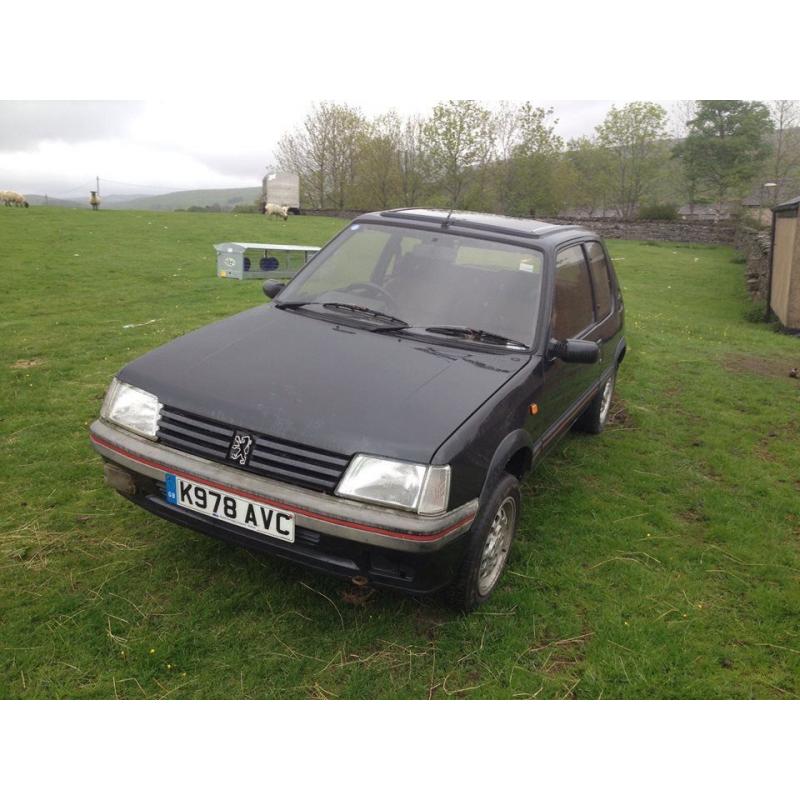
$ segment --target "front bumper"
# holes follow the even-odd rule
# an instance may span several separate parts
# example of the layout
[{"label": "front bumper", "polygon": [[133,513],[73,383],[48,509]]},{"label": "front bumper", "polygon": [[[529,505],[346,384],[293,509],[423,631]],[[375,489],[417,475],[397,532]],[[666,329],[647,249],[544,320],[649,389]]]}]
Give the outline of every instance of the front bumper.
[{"label": "front bumper", "polygon": [[[247,473],[182,452],[124,431],[102,420],[97,420],[91,425],[90,438],[93,446],[109,464],[113,464],[117,480],[108,481],[117,488],[126,484],[125,496],[155,514],[204,533],[255,549],[267,551],[327,572],[347,577],[362,577],[373,583],[416,592],[436,591],[451,580],[460,561],[465,537],[478,510],[477,500],[440,515],[429,517],[379,507],[312,491]],[[199,481],[268,505],[290,511],[295,515],[296,542],[289,544],[165,502],[163,489],[166,473]],[[129,483],[120,482],[119,470],[130,477]]]}]

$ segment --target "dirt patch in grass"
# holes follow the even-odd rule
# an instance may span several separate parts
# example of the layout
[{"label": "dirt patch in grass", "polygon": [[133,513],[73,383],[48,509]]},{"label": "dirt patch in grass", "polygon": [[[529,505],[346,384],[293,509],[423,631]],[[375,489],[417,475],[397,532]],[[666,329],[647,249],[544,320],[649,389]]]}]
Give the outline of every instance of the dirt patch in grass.
[{"label": "dirt patch in grass", "polygon": [[616,398],[612,403],[606,424],[609,426],[629,428],[635,427],[634,421],[628,411],[624,402]]},{"label": "dirt patch in grass", "polygon": [[21,359],[8,366],[11,369],[28,369],[38,367],[44,364],[44,359],[32,358],[34,359]]},{"label": "dirt patch in grass", "polygon": [[800,358],[793,362],[788,360],[766,359],[757,356],[745,354],[730,353],[722,358],[722,366],[729,371],[741,374],[751,374],[766,377],[791,379],[790,374],[794,370],[800,371]]},{"label": "dirt patch in grass", "polygon": [[452,620],[452,615],[445,606],[426,606],[421,607],[414,615],[413,620],[414,629],[418,636],[430,642],[435,642],[439,635],[440,628]]},{"label": "dirt patch in grass", "polygon": [[709,522],[710,518],[701,507],[692,506],[682,511],[677,515],[686,522],[694,525],[699,524],[701,525]]},{"label": "dirt patch in grass", "polygon": [[754,454],[758,459],[768,462],[779,462],[783,459],[773,451],[775,448],[788,443],[796,445],[798,438],[798,425],[795,420],[791,420],[779,428],[771,431],[760,439],[754,448]]},{"label": "dirt patch in grass", "polygon": [[526,662],[527,668],[549,676],[554,676],[580,666],[585,659],[585,646],[593,634],[590,630],[580,635],[531,646],[518,658],[517,663]]}]

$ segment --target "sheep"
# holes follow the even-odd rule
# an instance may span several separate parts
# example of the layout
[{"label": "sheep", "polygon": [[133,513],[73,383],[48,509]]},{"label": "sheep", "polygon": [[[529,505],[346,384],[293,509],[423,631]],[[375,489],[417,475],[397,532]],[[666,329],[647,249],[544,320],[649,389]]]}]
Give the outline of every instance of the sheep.
[{"label": "sheep", "polygon": [[289,207],[271,203],[267,203],[264,209],[264,213],[267,217],[272,216],[280,216],[285,222],[288,218],[288,208]]},{"label": "sheep", "polygon": [[101,202],[101,198],[99,197],[98,192],[93,190],[94,191],[90,191],[90,198],[89,202],[93,210],[97,211]]},{"label": "sheep", "polygon": [[0,192],[0,198],[5,206],[10,206],[23,207],[28,208],[29,204],[23,195],[15,191],[5,190],[7,191]]}]

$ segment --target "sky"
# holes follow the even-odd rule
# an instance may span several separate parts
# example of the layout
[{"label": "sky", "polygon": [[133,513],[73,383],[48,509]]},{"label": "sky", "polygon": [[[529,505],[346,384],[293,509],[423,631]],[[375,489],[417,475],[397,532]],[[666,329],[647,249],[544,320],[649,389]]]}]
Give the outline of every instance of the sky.
[{"label": "sky", "polygon": [[[268,164],[274,164],[274,147],[282,134],[300,124],[318,97],[293,95],[251,106],[240,112],[235,101],[226,109],[226,101],[210,102],[205,98],[174,101],[0,101],[0,185],[27,194],[48,194],[55,197],[83,197],[101,178],[101,194],[149,194],[195,188],[222,188],[258,185]],[[594,131],[613,101],[532,101],[536,104],[554,108],[558,132],[566,139]],[[370,117],[394,108],[401,114],[427,114],[435,101],[425,105],[399,91],[396,97],[350,101]]]},{"label": "sky", "polygon": [[4,9],[3,69],[0,73],[0,189],[83,198],[100,175],[102,195],[258,185],[281,134],[299,124],[316,101],[347,102],[370,116],[395,108],[401,115],[425,114],[441,100],[471,98],[491,107],[503,100],[553,107],[564,139],[592,132],[612,104],[635,99],[655,100],[668,108],[678,99],[689,97],[768,99],[795,94],[796,27],[776,24],[771,14],[735,14],[723,0],[672,0],[668,14],[656,14],[640,0],[573,0],[569,5],[469,0],[406,0],[401,4],[382,4],[369,0],[308,0],[278,4],[231,0],[221,5],[198,1],[192,4],[147,0],[122,5],[100,0],[82,0],[77,4],[40,0],[36,3],[9,3]]}]

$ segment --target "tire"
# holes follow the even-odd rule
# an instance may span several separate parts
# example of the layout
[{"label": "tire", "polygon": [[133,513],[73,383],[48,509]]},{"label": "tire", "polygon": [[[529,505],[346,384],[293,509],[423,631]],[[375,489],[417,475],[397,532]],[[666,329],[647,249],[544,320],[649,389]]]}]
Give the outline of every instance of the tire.
[{"label": "tire", "polygon": [[[469,539],[464,557],[455,580],[446,591],[448,602],[463,611],[470,612],[487,602],[498,584],[505,567],[508,555],[515,537],[521,505],[518,479],[506,472],[500,479],[489,497],[480,510],[468,534]],[[492,563],[492,556],[488,551],[494,541],[496,557]]]},{"label": "tire", "polygon": [[600,434],[606,425],[611,405],[616,379],[617,369],[615,368],[611,375],[600,388],[590,403],[574,425],[575,429],[594,434]]}]

